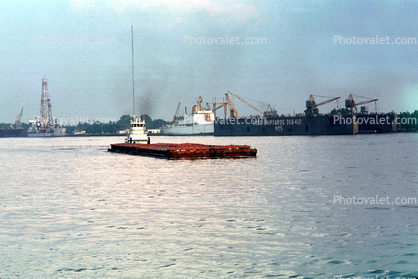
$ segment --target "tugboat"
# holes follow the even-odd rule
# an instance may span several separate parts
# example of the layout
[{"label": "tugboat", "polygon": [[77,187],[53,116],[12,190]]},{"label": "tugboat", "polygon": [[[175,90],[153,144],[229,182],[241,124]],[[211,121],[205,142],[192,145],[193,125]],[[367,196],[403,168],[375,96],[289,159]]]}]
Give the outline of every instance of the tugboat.
[{"label": "tugboat", "polygon": [[130,122],[130,128],[128,136],[126,140],[125,139],[125,143],[133,143],[150,144],[150,138],[147,134],[145,126],[145,121],[143,121],[137,116],[133,116],[133,118]]}]

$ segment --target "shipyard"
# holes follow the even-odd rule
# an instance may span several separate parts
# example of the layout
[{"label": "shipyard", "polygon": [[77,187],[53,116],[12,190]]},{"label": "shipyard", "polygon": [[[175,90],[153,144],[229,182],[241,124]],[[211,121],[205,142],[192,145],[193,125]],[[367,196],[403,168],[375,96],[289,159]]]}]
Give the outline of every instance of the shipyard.
[{"label": "shipyard", "polygon": [[[143,122],[144,132],[149,135],[190,136],[194,135],[217,136],[269,136],[308,135],[312,136],[319,135],[346,135],[384,133],[390,133],[403,131],[402,127],[408,125],[417,126],[417,117],[398,118],[398,114],[394,112],[385,113],[369,111],[369,107],[362,105],[374,102],[376,107],[377,98],[359,102],[355,102],[353,94],[349,95],[345,101],[345,108],[335,108],[330,113],[320,114],[318,107],[341,98],[333,97],[317,104],[312,94],[306,102],[306,110],[302,113],[296,113],[292,115],[280,115],[269,103],[266,110],[262,111],[251,104],[242,97],[228,91],[221,103],[217,103],[214,97],[212,105],[207,102],[203,105],[202,96],[197,98],[197,104],[192,106],[191,113],[187,115],[187,107],[184,108],[184,114],[180,114],[181,101],[177,106],[176,111],[171,122],[160,121],[168,124],[147,129],[149,123]],[[23,109],[17,117],[14,125],[10,124],[11,128],[0,128],[0,137],[49,137],[72,136],[116,136],[122,133],[128,133],[129,129],[124,132],[113,129],[113,133],[89,133],[89,128],[70,134],[64,132],[80,123],[89,123],[89,117],[61,118],[57,120],[52,118],[51,106],[47,81],[43,78],[42,83],[41,105],[40,116],[35,116],[35,120],[29,121],[30,125],[28,129],[22,127],[21,120]],[[232,101],[230,95],[236,97],[246,105],[257,112],[257,115],[238,117],[238,110]],[[116,123],[116,118],[102,118],[94,118],[93,123]],[[216,113],[221,107],[223,110],[223,114]]]}]

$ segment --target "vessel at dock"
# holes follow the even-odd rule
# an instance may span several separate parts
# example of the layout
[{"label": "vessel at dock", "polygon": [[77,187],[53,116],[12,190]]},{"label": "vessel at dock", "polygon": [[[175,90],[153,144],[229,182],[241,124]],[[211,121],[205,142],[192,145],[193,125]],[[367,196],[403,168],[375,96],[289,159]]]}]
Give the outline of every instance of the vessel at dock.
[{"label": "vessel at dock", "polygon": [[23,111],[23,107],[21,111],[16,118],[15,123],[14,125],[10,125],[10,127],[4,128],[0,128],[0,138],[11,137],[25,137],[27,136],[26,131],[22,126],[21,121]]},{"label": "vessel at dock", "polygon": [[164,126],[161,130],[163,134],[168,135],[173,135],[177,136],[188,135],[186,136],[195,135],[213,135],[214,131],[214,114],[208,103],[203,108],[202,101],[202,97],[199,97],[197,102],[198,104],[193,106],[191,115],[186,113],[180,117],[179,115],[180,103],[178,104],[176,112],[173,118],[172,124]]},{"label": "vessel at dock", "polygon": [[[276,111],[269,105],[266,111],[262,112],[257,110],[260,114],[255,116],[238,118],[236,110],[232,105],[228,97],[227,98],[228,102],[221,104],[214,104],[215,110],[223,106],[225,109],[225,118],[216,118],[214,124],[214,136],[274,136],[297,135],[351,135],[361,133],[380,133],[397,132],[397,127],[396,123],[397,115],[394,113],[369,113],[368,107],[362,107],[360,112],[357,111],[357,106],[372,102],[376,102],[377,98],[357,103],[354,100],[353,96],[350,94],[345,103],[346,109],[327,114],[320,114],[318,110],[319,106],[339,99],[339,97],[333,98],[320,103],[316,103],[312,94],[306,102],[306,110],[302,113],[292,116],[278,115]],[[229,106],[230,112],[230,117],[226,116],[227,106]]]},{"label": "vessel at dock", "polygon": [[52,106],[50,101],[48,87],[48,82],[44,77],[42,80],[42,88],[41,101],[40,116],[35,116],[35,120],[30,120],[31,126],[27,133],[28,137],[59,137],[66,136],[66,129],[61,126],[61,125],[57,123],[56,119],[54,120],[52,116]]}]

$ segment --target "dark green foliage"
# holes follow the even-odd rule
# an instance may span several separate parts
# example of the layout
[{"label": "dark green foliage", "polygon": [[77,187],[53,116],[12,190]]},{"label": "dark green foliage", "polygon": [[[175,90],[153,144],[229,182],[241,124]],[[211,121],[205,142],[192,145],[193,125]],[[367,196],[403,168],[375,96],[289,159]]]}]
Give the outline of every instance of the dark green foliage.
[{"label": "dark green foliage", "polygon": [[416,110],[412,113],[408,112],[403,112],[399,113],[397,117],[398,119],[398,123],[401,123],[397,126],[399,131],[412,132],[417,132],[418,130],[418,110]]},{"label": "dark green foliage", "polygon": [[[0,129],[9,128],[14,128],[14,124],[8,123],[0,123]],[[22,128],[27,129],[30,125],[26,123],[21,123]]]},{"label": "dark green foliage", "polygon": [[339,113],[343,115],[348,113],[351,112],[347,109],[345,108],[335,109],[335,108],[331,111],[331,115],[335,115],[339,114]]},{"label": "dark green foliage", "polygon": [[[114,134],[119,132],[117,131],[122,131],[128,129],[130,125],[131,116],[127,115],[123,115],[117,122],[113,122],[105,123],[96,122],[92,124],[86,123],[80,123],[76,126],[64,126],[67,130],[67,134],[71,134],[76,131],[78,132],[85,131],[86,134]],[[169,122],[161,119],[153,120],[149,115],[143,114],[145,115],[141,115],[141,119],[145,120],[147,129],[157,129],[169,123]]]}]

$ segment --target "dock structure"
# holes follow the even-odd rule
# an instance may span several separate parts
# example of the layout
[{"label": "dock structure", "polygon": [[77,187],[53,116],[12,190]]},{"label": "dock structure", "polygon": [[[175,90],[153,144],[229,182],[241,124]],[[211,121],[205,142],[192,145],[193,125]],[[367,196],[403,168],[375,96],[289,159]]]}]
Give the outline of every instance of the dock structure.
[{"label": "dock structure", "polygon": [[246,145],[227,145],[223,146],[219,145],[209,145],[193,143],[183,143],[179,144],[167,143],[147,144],[125,143],[119,143],[115,144],[111,144],[111,148],[107,150],[111,152],[129,154],[134,155],[147,156],[170,159],[187,159],[210,158],[233,158],[256,157],[257,149],[251,147]]}]

